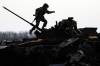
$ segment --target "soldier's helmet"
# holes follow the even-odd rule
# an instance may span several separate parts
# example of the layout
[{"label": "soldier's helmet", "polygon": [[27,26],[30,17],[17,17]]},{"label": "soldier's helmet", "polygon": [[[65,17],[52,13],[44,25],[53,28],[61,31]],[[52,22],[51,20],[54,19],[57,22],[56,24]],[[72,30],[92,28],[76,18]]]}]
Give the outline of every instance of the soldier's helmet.
[{"label": "soldier's helmet", "polygon": [[45,4],[44,2],[43,7],[48,8],[49,6],[46,2]]},{"label": "soldier's helmet", "polygon": [[72,20],[74,18],[72,17],[68,17],[69,20]]}]

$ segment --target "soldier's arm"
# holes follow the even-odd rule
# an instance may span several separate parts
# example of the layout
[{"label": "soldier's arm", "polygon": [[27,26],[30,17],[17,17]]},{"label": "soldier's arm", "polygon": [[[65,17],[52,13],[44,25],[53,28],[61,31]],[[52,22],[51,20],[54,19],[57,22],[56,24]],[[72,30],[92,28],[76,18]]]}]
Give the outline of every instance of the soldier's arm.
[{"label": "soldier's arm", "polygon": [[75,20],[73,26],[76,31],[77,29],[77,24]]},{"label": "soldier's arm", "polygon": [[77,28],[77,23],[75,21],[74,28],[76,30],[77,34],[80,34],[80,32]]},{"label": "soldier's arm", "polygon": [[55,13],[55,11],[48,11],[47,9],[46,13],[48,14]]}]

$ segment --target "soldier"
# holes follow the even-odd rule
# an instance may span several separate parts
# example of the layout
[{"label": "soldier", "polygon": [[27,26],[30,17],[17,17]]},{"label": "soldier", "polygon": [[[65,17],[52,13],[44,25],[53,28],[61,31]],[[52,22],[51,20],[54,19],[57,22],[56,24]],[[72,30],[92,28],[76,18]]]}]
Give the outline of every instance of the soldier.
[{"label": "soldier", "polygon": [[73,20],[73,17],[67,17],[69,18],[65,21],[67,22],[66,26],[68,26],[67,29],[69,29],[73,34],[73,30],[76,34],[79,34],[79,32],[77,28],[77,24],[75,20]]},{"label": "soldier", "polygon": [[73,30],[74,30],[77,35],[79,35],[81,33],[77,28],[77,24],[75,20],[73,20],[73,17],[68,17],[68,21],[71,23],[70,26],[70,28],[71,26]]},{"label": "soldier", "polygon": [[[36,9],[35,15],[32,16],[35,16],[34,22],[36,19],[36,27],[38,27],[40,22],[40,21],[44,22],[43,26],[42,27],[43,30],[45,26],[46,28],[47,22],[47,21],[44,16],[44,14],[48,13],[46,14],[55,13],[55,11],[49,11],[47,10],[49,6],[46,2],[42,7]],[[32,32],[35,28],[34,26],[30,31],[31,34]]]},{"label": "soldier", "polygon": [[68,35],[70,34],[70,36],[77,35],[81,34],[80,33],[80,32],[77,28],[77,24],[75,20],[73,20],[73,17],[68,17],[68,19],[66,19],[62,20],[60,24],[58,25],[60,25],[59,30],[61,30],[65,32],[65,34],[69,34]]},{"label": "soldier", "polygon": [[77,30],[77,24],[75,20],[73,20],[73,17],[68,17],[67,22],[68,20],[69,26],[72,30],[73,29]]}]

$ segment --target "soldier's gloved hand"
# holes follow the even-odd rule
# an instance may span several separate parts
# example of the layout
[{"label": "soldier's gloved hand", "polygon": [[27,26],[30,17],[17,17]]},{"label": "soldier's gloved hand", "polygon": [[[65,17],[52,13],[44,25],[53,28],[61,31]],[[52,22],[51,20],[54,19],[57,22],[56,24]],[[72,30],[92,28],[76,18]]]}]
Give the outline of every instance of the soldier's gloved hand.
[{"label": "soldier's gloved hand", "polygon": [[33,16],[36,16],[34,13]]},{"label": "soldier's gloved hand", "polygon": [[55,13],[55,11],[52,11],[52,13]]}]

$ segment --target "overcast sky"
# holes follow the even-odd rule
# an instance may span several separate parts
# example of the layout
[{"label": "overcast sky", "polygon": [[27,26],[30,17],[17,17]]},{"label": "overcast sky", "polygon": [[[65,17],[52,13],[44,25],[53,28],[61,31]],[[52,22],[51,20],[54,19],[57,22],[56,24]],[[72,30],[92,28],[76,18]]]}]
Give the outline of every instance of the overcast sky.
[{"label": "overcast sky", "polygon": [[[33,27],[31,26],[19,18],[5,10],[1,7],[4,6],[8,8],[14,12],[18,14],[30,22],[34,19],[34,16],[32,16],[34,13],[36,8],[37,8],[43,5],[43,3],[48,3],[50,7],[49,8],[48,10],[55,10],[55,13],[51,14],[46,14],[45,16],[48,21],[47,28],[51,28],[49,27],[55,25],[55,22],[58,21],[58,22],[62,20],[63,19],[67,19],[69,17],[74,17],[74,20],[76,20],[78,24],[78,28],[91,27],[96,27],[98,28],[98,32],[100,32],[100,0],[0,0],[0,31],[17,31],[15,32],[20,31],[28,31]],[[40,28],[41,27],[43,23],[41,22]]]}]

